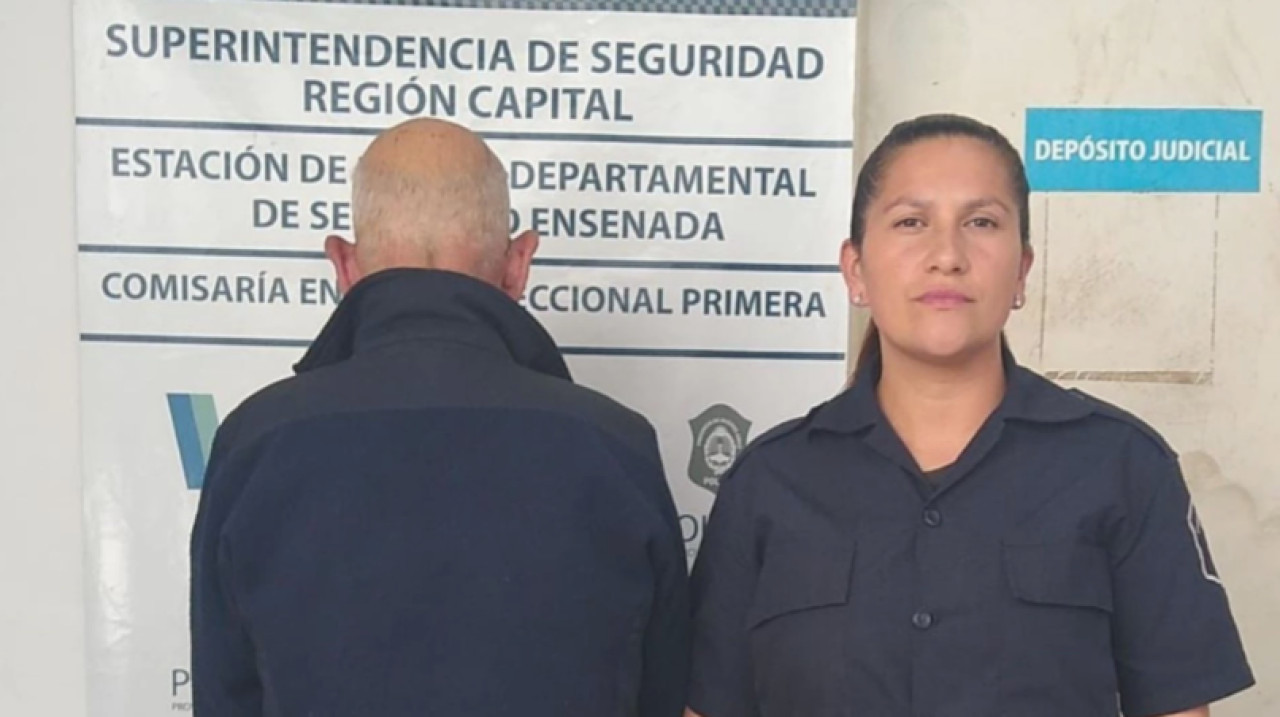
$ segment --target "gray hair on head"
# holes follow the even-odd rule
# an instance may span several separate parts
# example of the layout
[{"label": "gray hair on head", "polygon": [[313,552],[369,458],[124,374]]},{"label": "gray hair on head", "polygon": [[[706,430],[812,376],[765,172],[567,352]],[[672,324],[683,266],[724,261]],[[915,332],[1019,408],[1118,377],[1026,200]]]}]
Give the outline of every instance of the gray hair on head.
[{"label": "gray hair on head", "polygon": [[416,266],[437,267],[445,256],[454,264],[459,256],[469,257],[478,272],[489,272],[501,261],[508,239],[510,204],[507,173],[500,160],[477,136],[447,128],[421,130],[433,141],[389,136],[391,146],[363,155],[352,174],[352,216],[358,255],[366,267]]}]

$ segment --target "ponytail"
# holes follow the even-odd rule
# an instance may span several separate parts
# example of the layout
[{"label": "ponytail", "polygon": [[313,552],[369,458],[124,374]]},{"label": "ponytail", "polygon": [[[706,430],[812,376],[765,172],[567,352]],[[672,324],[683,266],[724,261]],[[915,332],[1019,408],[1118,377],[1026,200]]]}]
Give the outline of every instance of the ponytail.
[{"label": "ponytail", "polygon": [[878,328],[872,318],[868,320],[851,379],[851,383],[861,379],[864,373],[880,356],[880,338]]}]

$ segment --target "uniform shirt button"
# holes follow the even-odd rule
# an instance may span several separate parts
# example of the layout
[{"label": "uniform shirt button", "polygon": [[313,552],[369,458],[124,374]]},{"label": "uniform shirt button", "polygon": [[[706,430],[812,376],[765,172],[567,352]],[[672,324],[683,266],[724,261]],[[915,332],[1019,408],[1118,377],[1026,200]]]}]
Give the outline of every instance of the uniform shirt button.
[{"label": "uniform shirt button", "polygon": [[918,629],[923,630],[927,630],[933,626],[934,622],[934,618],[931,613],[922,611],[913,615],[912,620],[913,625]]},{"label": "uniform shirt button", "polygon": [[942,515],[940,511],[933,508],[929,508],[924,511],[923,516],[923,521],[926,526],[931,527],[939,527],[942,523]]}]

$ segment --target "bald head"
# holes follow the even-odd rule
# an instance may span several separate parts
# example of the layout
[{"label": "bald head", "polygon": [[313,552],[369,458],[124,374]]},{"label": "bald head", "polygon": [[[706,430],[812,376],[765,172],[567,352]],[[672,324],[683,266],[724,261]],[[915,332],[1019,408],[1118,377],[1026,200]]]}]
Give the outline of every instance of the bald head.
[{"label": "bald head", "polygon": [[356,259],[364,275],[386,268],[443,268],[492,279],[506,249],[509,205],[505,171],[500,161],[477,135],[457,125],[434,119],[416,119],[395,126],[377,137],[362,156],[353,175],[353,218],[356,241]]},{"label": "bald head", "polygon": [[531,230],[509,240],[508,221],[510,206],[506,174],[501,162],[477,135],[455,124],[435,119],[413,119],[386,130],[369,145],[353,173],[352,213],[356,243],[335,235],[326,238],[325,251],[336,270],[340,289],[345,293],[364,276],[392,268],[437,269],[466,274],[496,286],[517,300],[522,295],[539,237]]},{"label": "bald head", "polygon": [[440,269],[466,274],[495,285],[516,299],[522,295],[532,257],[538,245],[537,235],[530,230],[511,240],[508,232],[509,198],[506,173],[499,159],[477,135],[455,124],[435,119],[413,119],[386,130],[369,145],[353,173],[352,214],[356,240],[354,245],[337,235],[326,239],[326,252],[337,271],[339,283],[344,292],[366,275],[392,268]]}]

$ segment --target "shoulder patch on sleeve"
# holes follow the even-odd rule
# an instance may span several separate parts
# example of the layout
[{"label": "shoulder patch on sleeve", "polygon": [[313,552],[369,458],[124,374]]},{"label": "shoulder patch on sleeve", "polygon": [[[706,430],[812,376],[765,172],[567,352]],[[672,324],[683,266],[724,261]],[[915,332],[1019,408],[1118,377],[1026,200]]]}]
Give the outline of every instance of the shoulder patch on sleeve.
[{"label": "shoulder patch on sleeve", "polygon": [[1212,558],[1208,543],[1207,536],[1201,523],[1193,500],[1188,502],[1187,526],[1192,536],[1197,552],[1202,575],[1206,580],[1221,585],[1222,583]]}]

